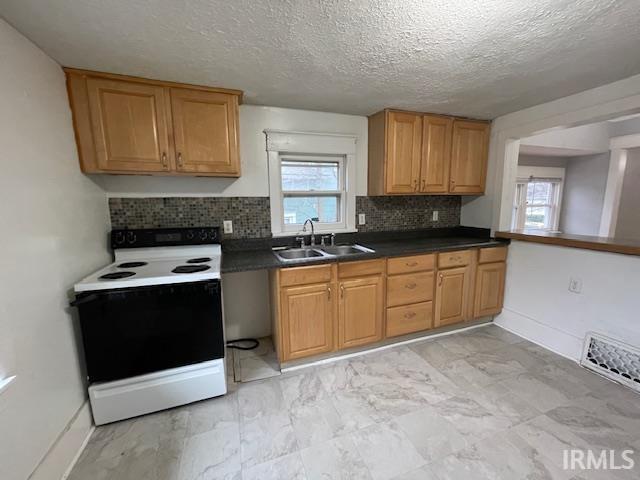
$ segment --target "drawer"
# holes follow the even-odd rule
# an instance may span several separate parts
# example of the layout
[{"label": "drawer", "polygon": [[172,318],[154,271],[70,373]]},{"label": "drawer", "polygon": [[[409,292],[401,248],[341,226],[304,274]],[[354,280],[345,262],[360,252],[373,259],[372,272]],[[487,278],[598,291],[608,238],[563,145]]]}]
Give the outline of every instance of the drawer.
[{"label": "drawer", "polygon": [[486,263],[501,262],[506,260],[507,256],[507,247],[494,247],[490,248],[483,248],[479,250],[479,258],[478,262],[482,264],[482,263]]},{"label": "drawer", "polygon": [[282,286],[299,285],[317,283],[324,283],[332,281],[332,265],[319,265],[317,266],[309,266],[286,268],[280,269],[280,285]]},{"label": "drawer", "polygon": [[446,268],[463,266],[470,265],[472,256],[472,250],[460,250],[462,251],[457,251],[441,253],[438,254],[438,267],[442,269],[442,268]]},{"label": "drawer", "polygon": [[386,337],[390,337],[426,330],[432,328],[433,324],[433,302],[430,301],[421,303],[404,306],[395,307],[387,309]]},{"label": "drawer", "polygon": [[419,255],[403,257],[393,258],[388,259],[387,264],[387,271],[389,275],[415,272],[422,271],[433,270],[435,262],[435,254],[426,254],[424,255]]},{"label": "drawer", "polygon": [[434,272],[421,272],[423,273],[406,274],[387,277],[387,306],[390,307],[428,301],[433,300],[434,280]]},{"label": "drawer", "polygon": [[384,269],[384,259],[374,259],[376,260],[371,260],[348,262],[338,264],[338,274],[340,278],[343,278],[361,276],[374,275],[383,273]]}]

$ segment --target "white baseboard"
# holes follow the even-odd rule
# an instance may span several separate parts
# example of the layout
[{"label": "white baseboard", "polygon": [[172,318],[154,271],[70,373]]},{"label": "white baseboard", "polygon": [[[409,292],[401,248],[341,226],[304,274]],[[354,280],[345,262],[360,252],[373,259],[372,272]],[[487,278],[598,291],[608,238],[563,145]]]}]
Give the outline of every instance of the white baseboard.
[{"label": "white baseboard", "polygon": [[54,444],[30,476],[28,480],[65,480],[69,475],[72,469],[88,442],[91,435],[95,429],[90,409],[89,402],[85,401],[68,425],[66,429],[62,432]]},{"label": "white baseboard", "polygon": [[494,323],[508,331],[524,338],[557,354],[567,358],[573,361],[579,362],[583,346],[583,339],[564,331],[543,323],[533,318],[507,308],[504,308],[501,314],[494,318]]}]

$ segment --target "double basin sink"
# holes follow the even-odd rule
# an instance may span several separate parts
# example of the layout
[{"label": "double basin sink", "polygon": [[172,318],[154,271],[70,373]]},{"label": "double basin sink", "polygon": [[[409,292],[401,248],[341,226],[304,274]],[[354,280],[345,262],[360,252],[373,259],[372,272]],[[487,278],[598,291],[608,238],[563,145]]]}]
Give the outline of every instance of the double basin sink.
[{"label": "double basin sink", "polygon": [[339,257],[365,253],[372,253],[375,251],[356,244],[351,245],[338,245],[311,247],[278,249],[273,252],[278,259],[284,262],[289,262],[304,259],[315,259]]}]

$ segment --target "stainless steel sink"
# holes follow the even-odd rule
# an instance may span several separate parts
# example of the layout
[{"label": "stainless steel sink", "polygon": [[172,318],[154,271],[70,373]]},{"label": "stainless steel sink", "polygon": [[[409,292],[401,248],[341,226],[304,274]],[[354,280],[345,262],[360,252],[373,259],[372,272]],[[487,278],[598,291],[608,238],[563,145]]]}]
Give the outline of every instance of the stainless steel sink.
[{"label": "stainless steel sink", "polygon": [[338,256],[356,254],[361,254],[367,252],[372,252],[372,250],[362,247],[358,245],[337,245],[335,246],[329,246],[321,247],[322,250],[328,254]]},{"label": "stainless steel sink", "polygon": [[375,251],[362,246],[354,244],[354,245],[319,246],[318,247],[298,248],[275,247],[273,252],[276,257],[282,261],[287,262],[306,259],[311,259],[332,258],[364,253],[372,253]]}]

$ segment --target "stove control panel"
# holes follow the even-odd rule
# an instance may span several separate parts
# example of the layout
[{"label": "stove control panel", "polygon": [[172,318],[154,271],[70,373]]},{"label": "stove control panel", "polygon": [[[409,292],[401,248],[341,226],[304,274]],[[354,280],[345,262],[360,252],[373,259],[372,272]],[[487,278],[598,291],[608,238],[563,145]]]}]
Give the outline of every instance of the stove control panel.
[{"label": "stove control panel", "polygon": [[111,245],[112,249],[169,246],[202,245],[209,244],[216,244],[220,243],[220,236],[219,227],[189,227],[185,228],[139,229],[122,229],[112,230],[111,235]]}]

